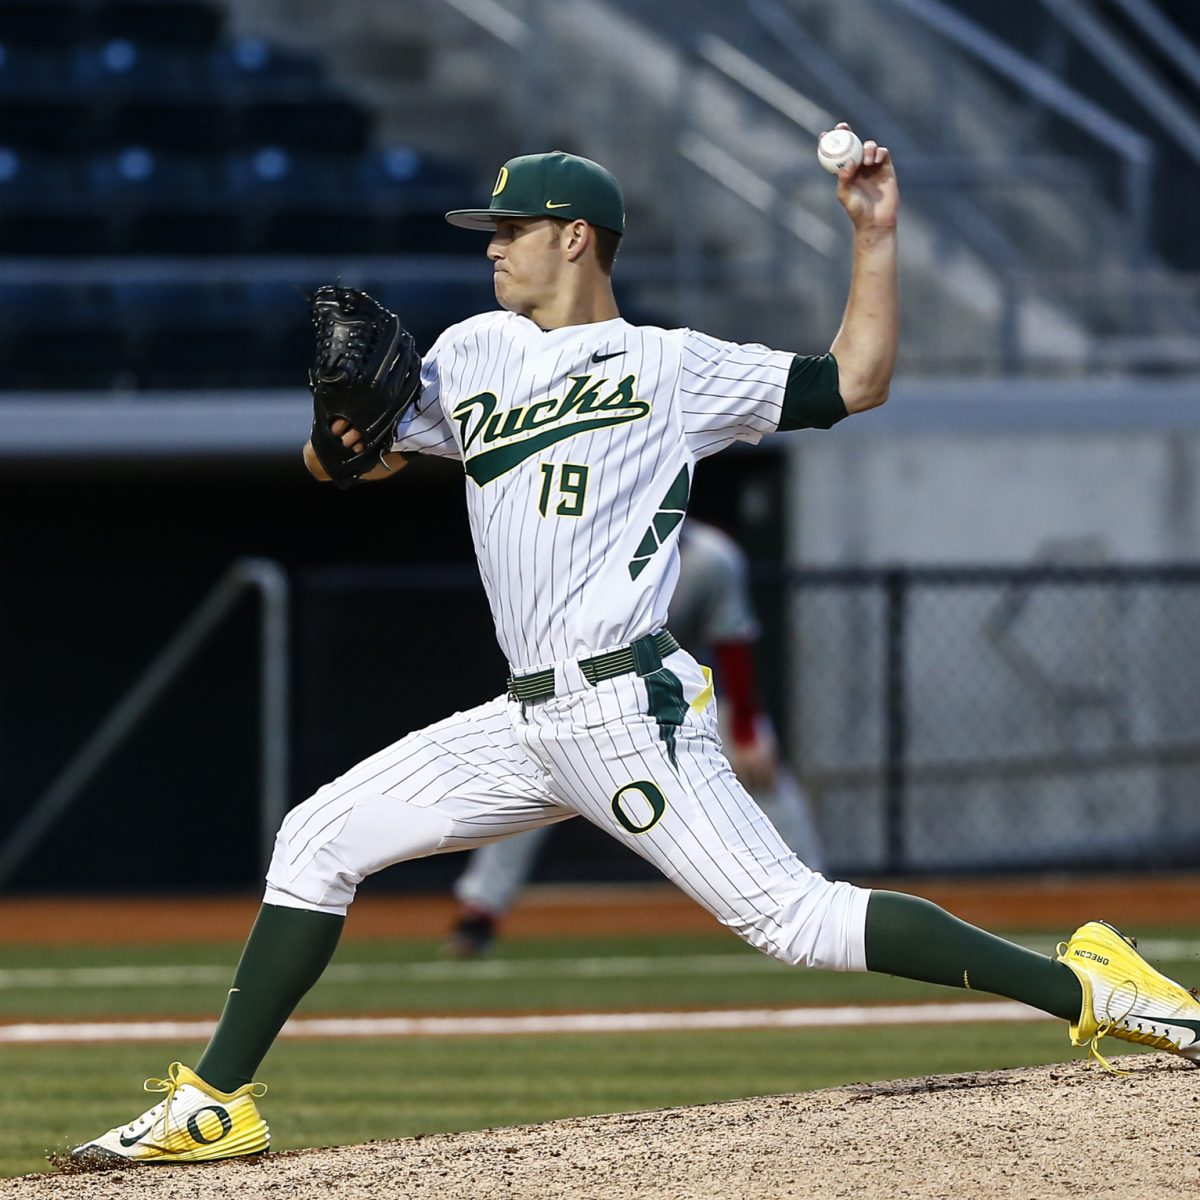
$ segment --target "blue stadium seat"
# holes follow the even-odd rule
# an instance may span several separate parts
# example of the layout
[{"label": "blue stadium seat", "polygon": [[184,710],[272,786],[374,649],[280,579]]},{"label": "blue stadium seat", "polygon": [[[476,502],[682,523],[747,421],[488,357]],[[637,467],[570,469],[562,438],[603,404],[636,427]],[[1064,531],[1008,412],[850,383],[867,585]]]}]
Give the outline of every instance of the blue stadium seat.
[{"label": "blue stadium seat", "polygon": [[479,191],[470,173],[457,164],[438,159],[406,147],[391,147],[381,151],[369,151],[359,159],[358,176],[365,194],[376,211],[381,214],[380,250],[388,253],[459,254],[470,255],[483,252],[478,240],[462,236],[462,232],[447,225],[444,220],[445,210],[462,206]]},{"label": "blue stadium seat", "polygon": [[44,157],[29,154],[12,147],[0,147],[0,253],[18,255],[69,254],[94,253],[104,249],[107,227],[104,212],[85,203],[86,185],[77,160],[69,157]]},{"label": "blue stadium seat", "polygon": [[85,175],[76,156],[40,155],[12,146],[0,145],[0,211],[7,214],[19,209],[43,209],[49,207],[76,207],[85,187]]},{"label": "blue stadium seat", "polygon": [[166,97],[199,93],[206,80],[206,58],[188,50],[133,41],[127,38],[110,38],[102,42],[85,45],[76,52],[72,83],[81,91],[103,98],[122,95]]},{"label": "blue stadium seat", "polygon": [[313,206],[355,204],[357,200],[352,160],[306,154],[277,145],[264,145],[233,152],[225,162],[225,180],[229,194],[245,207],[261,209],[283,207],[297,203]]},{"label": "blue stadium seat", "polygon": [[239,217],[223,196],[216,162],[203,156],[162,154],[143,146],[127,146],[94,155],[89,164],[89,203],[110,217],[110,249],[115,252],[181,254],[204,253],[236,253],[240,248]]},{"label": "blue stadium seat", "polygon": [[303,285],[291,282],[275,281],[249,282],[246,287],[247,321],[256,329],[259,339],[259,361],[262,371],[263,386],[304,387],[306,366],[312,359],[314,347],[314,334],[311,322],[311,295],[320,284],[332,282],[331,276],[310,279]]},{"label": "blue stadium seat", "polygon": [[[134,382],[129,370],[130,352],[125,330],[102,288],[42,284],[0,285],[0,360],[3,364],[2,380],[4,389],[56,390],[74,388],[105,388]],[[64,330],[69,330],[72,354],[62,353]]]},{"label": "blue stadium seat", "polygon": [[98,204],[125,207],[188,205],[199,198],[219,194],[222,190],[220,172],[213,159],[198,155],[176,155],[160,152],[143,145],[127,145],[99,152],[91,157],[87,164],[90,198]]},{"label": "blue stadium seat", "polygon": [[452,205],[477,192],[477,184],[472,173],[459,164],[404,145],[394,145],[378,149],[370,149],[361,156],[357,165],[357,173],[362,186],[370,192],[389,198],[421,198],[415,202],[423,204],[427,198],[436,197],[438,207],[443,201]]},{"label": "blue stadium seat", "polygon": [[248,386],[245,381],[254,371],[259,336],[247,321],[244,287],[237,283],[203,283],[129,280],[113,284],[113,306],[130,337],[131,365],[140,386],[170,388]]},{"label": "blue stadium seat", "polygon": [[260,252],[307,254],[334,252],[370,252],[379,246],[377,223],[353,188],[351,162],[293,152],[282,146],[264,146],[233,154],[227,161],[228,196],[245,216],[246,243]]},{"label": "blue stadium seat", "polygon": [[190,0],[172,0],[168,3],[158,0],[109,0],[96,9],[94,25],[95,35],[102,39],[123,38],[137,42],[186,47],[195,50],[211,47],[221,37],[223,21],[218,5]]},{"label": "blue stadium seat", "polygon": [[94,323],[100,311],[86,287],[58,283],[0,282],[0,337],[4,337],[15,328],[25,328],[32,324],[52,322],[67,328]]},{"label": "blue stadium seat", "polygon": [[237,283],[201,283],[153,280],[121,279],[110,284],[112,306],[126,326],[144,333],[165,325],[177,328],[220,328],[230,324],[245,324],[247,310],[244,285]]},{"label": "blue stadium seat", "polygon": [[317,287],[330,280],[314,280],[306,286],[294,282],[266,279],[250,279],[244,285],[243,300],[247,320],[265,327],[282,327],[299,324],[311,330],[310,319],[310,297]]},{"label": "blue stadium seat", "polygon": [[[405,146],[369,147],[370,114],[332,90],[320,62],[252,38],[222,39],[222,6],[192,0],[0,0],[0,254],[89,256],[109,254],[192,255],[260,253],[306,255],[449,252],[480,256],[485,240],[448,227],[441,214],[476,195],[478,180],[458,163]],[[128,276],[122,282],[84,287],[0,286],[0,367],[6,387],[171,387],[300,386],[313,347],[308,298],[292,283],[218,285],[140,282]],[[402,313],[425,348],[448,323],[494,303],[483,271],[479,287],[375,285],[377,295]],[[65,357],[53,350],[66,325],[80,353]]]},{"label": "blue stadium seat", "polygon": [[56,96],[72,85],[74,73],[74,51],[70,49],[30,46],[14,42],[0,42],[0,93],[9,104],[13,99]]},{"label": "blue stadium seat", "polygon": [[284,86],[306,89],[310,94],[325,87],[325,70],[316,59],[291,53],[256,37],[240,37],[216,47],[207,58],[207,74],[213,86],[220,89],[248,90]]},{"label": "blue stadium seat", "polygon": [[230,198],[246,213],[254,231],[249,240],[261,250],[294,253],[347,252],[482,253],[480,240],[467,238],[444,222],[443,213],[470,193],[460,179],[456,187],[427,186],[418,170],[393,179],[388,187],[365,182],[380,174],[379,155],[370,152],[350,159],[294,151],[282,146],[263,146],[231,155],[226,164]]}]

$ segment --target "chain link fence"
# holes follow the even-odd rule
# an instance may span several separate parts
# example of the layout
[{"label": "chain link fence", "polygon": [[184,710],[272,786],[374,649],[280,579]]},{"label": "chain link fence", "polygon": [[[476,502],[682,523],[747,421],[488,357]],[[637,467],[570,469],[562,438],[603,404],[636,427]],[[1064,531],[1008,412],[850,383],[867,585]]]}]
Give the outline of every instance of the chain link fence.
[{"label": "chain link fence", "polygon": [[1143,568],[913,569],[791,572],[762,582],[782,595],[782,678],[776,678],[787,751],[814,800],[834,871],[897,873],[934,870],[1179,865],[1195,862],[1200,839],[1200,566]]}]

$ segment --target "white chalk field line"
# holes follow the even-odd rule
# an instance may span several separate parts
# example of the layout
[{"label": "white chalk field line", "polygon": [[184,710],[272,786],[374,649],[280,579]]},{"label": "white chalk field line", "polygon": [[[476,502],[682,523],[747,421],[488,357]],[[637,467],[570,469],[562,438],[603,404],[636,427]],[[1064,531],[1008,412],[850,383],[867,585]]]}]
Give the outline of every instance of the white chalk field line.
[{"label": "white chalk field line", "polygon": [[[894,1005],[807,1007],[803,1008],[439,1017],[294,1018],[282,1027],[281,1038],[316,1039],[542,1035],[560,1033],[612,1034],[709,1030],[792,1029],[1053,1020],[1044,1014],[1012,1001]],[[0,1045],[106,1042],[145,1042],[207,1039],[215,1027],[214,1021],[107,1021],[0,1025]]]},{"label": "white chalk field line", "polygon": [[[334,963],[322,974],[321,984],[349,985],[374,982],[432,983],[551,978],[601,978],[717,974],[742,974],[756,971],[788,968],[761,954],[724,954],[593,958],[419,962],[409,963]],[[224,982],[232,979],[234,963],[224,965],[137,966],[0,969],[0,990],[124,987]]]}]

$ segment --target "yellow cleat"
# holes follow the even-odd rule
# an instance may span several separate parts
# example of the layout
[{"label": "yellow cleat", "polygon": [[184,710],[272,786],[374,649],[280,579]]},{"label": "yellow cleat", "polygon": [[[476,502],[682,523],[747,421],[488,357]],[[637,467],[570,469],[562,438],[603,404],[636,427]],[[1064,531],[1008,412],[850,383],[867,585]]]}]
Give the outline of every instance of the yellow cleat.
[{"label": "yellow cleat", "polygon": [[71,1150],[71,1158],[78,1160],[119,1158],[134,1163],[174,1163],[208,1161],[263,1153],[269,1151],[270,1133],[253,1100],[267,1091],[262,1083],[249,1083],[228,1094],[214,1090],[182,1063],[170,1063],[167,1079],[147,1079],[143,1087],[150,1093],[165,1093],[165,1098],[126,1126],[116,1128]]},{"label": "yellow cleat", "polygon": [[1200,1065],[1200,1000],[1190,991],[1153,969],[1136,950],[1136,942],[1105,922],[1090,922],[1077,929],[1068,942],[1059,944],[1056,958],[1071,969],[1079,979],[1084,994],[1080,1019],[1069,1027],[1073,1046],[1088,1046],[1092,1055],[1108,1070],[1114,1070],[1096,1048],[1101,1039],[1108,1036],[1178,1054]]}]

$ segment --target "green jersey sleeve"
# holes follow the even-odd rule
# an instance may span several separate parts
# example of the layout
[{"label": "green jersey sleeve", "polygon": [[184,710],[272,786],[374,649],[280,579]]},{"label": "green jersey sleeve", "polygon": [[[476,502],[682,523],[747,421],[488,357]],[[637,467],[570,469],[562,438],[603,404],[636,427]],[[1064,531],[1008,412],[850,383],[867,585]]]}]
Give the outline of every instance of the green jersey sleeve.
[{"label": "green jersey sleeve", "polygon": [[816,356],[796,355],[793,359],[789,371],[778,428],[780,432],[809,428],[828,429],[848,415],[846,408],[839,391],[838,365],[831,353]]}]

